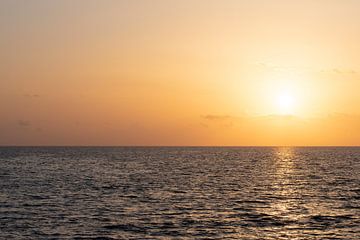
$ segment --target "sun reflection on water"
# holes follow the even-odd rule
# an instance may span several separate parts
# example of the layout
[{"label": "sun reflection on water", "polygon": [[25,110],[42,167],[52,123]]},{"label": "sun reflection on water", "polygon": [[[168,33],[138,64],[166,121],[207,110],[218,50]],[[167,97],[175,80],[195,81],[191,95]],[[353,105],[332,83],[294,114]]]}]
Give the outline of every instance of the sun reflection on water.
[{"label": "sun reflection on water", "polygon": [[272,199],[268,208],[264,208],[265,213],[279,219],[282,227],[280,229],[285,235],[290,233],[289,231],[294,224],[302,218],[304,214],[300,194],[301,196],[301,188],[299,190],[296,175],[296,149],[289,147],[282,147],[280,148],[274,149],[273,162],[273,166],[271,186],[272,191],[271,198]]}]

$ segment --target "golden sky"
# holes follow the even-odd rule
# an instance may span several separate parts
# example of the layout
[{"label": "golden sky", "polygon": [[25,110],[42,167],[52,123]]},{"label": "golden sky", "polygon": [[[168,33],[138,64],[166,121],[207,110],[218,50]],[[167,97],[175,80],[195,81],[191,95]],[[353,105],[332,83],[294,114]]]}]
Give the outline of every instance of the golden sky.
[{"label": "golden sky", "polygon": [[360,1],[356,0],[195,0],[79,1],[2,0],[0,7],[0,145],[237,145],[360,145]]}]

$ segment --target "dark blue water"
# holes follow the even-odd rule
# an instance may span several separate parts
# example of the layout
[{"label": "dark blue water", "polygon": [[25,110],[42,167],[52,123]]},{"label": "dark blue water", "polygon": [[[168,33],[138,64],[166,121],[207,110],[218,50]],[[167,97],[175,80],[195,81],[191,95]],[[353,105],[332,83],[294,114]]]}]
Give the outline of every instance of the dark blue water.
[{"label": "dark blue water", "polygon": [[360,148],[0,148],[0,239],[305,239],[360,239]]}]

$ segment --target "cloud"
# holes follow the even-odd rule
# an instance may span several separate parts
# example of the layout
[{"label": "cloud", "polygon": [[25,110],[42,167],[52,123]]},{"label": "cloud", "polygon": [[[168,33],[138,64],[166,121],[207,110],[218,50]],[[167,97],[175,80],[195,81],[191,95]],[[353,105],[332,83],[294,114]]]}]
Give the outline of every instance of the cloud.
[{"label": "cloud", "polygon": [[213,115],[209,114],[211,115],[206,115],[201,117],[203,118],[210,121],[224,121],[231,120],[235,119],[235,117],[227,115]]},{"label": "cloud", "polygon": [[234,116],[226,115],[215,115],[210,114],[202,116],[203,119],[206,120],[206,123],[201,123],[201,125],[205,127],[209,127],[209,125],[216,125],[221,126],[226,128],[231,127],[233,127],[236,122],[238,122],[239,118]]},{"label": "cloud", "polygon": [[333,73],[334,72],[338,74],[356,74],[358,73],[354,70],[352,70],[350,69],[351,70],[340,69],[333,69]]},{"label": "cloud", "polygon": [[41,96],[38,94],[23,94],[24,97],[31,98],[38,98]]},{"label": "cloud", "polygon": [[31,126],[31,122],[26,120],[19,120],[18,123],[19,126],[23,127],[27,127]]},{"label": "cloud", "polygon": [[287,65],[274,65],[262,62],[260,62],[256,65],[265,70],[276,71],[288,71],[290,70],[300,72],[330,74],[339,75],[343,75],[350,76],[359,74],[357,73],[359,72],[355,70],[350,68],[335,67],[337,66],[327,68],[319,69],[314,68],[310,67],[290,66],[292,65],[285,66]]},{"label": "cloud", "polygon": [[324,69],[319,72],[324,73],[333,74],[342,75],[354,75],[358,74],[358,72],[352,69],[343,69],[337,68],[334,68],[330,69]]}]

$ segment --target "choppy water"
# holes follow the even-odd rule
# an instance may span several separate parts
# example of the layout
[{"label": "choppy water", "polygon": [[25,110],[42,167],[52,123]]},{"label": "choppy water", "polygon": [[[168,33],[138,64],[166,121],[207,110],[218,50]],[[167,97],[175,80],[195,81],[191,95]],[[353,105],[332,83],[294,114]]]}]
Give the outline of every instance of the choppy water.
[{"label": "choppy water", "polygon": [[268,239],[360,239],[360,148],[0,148],[0,239]]}]

